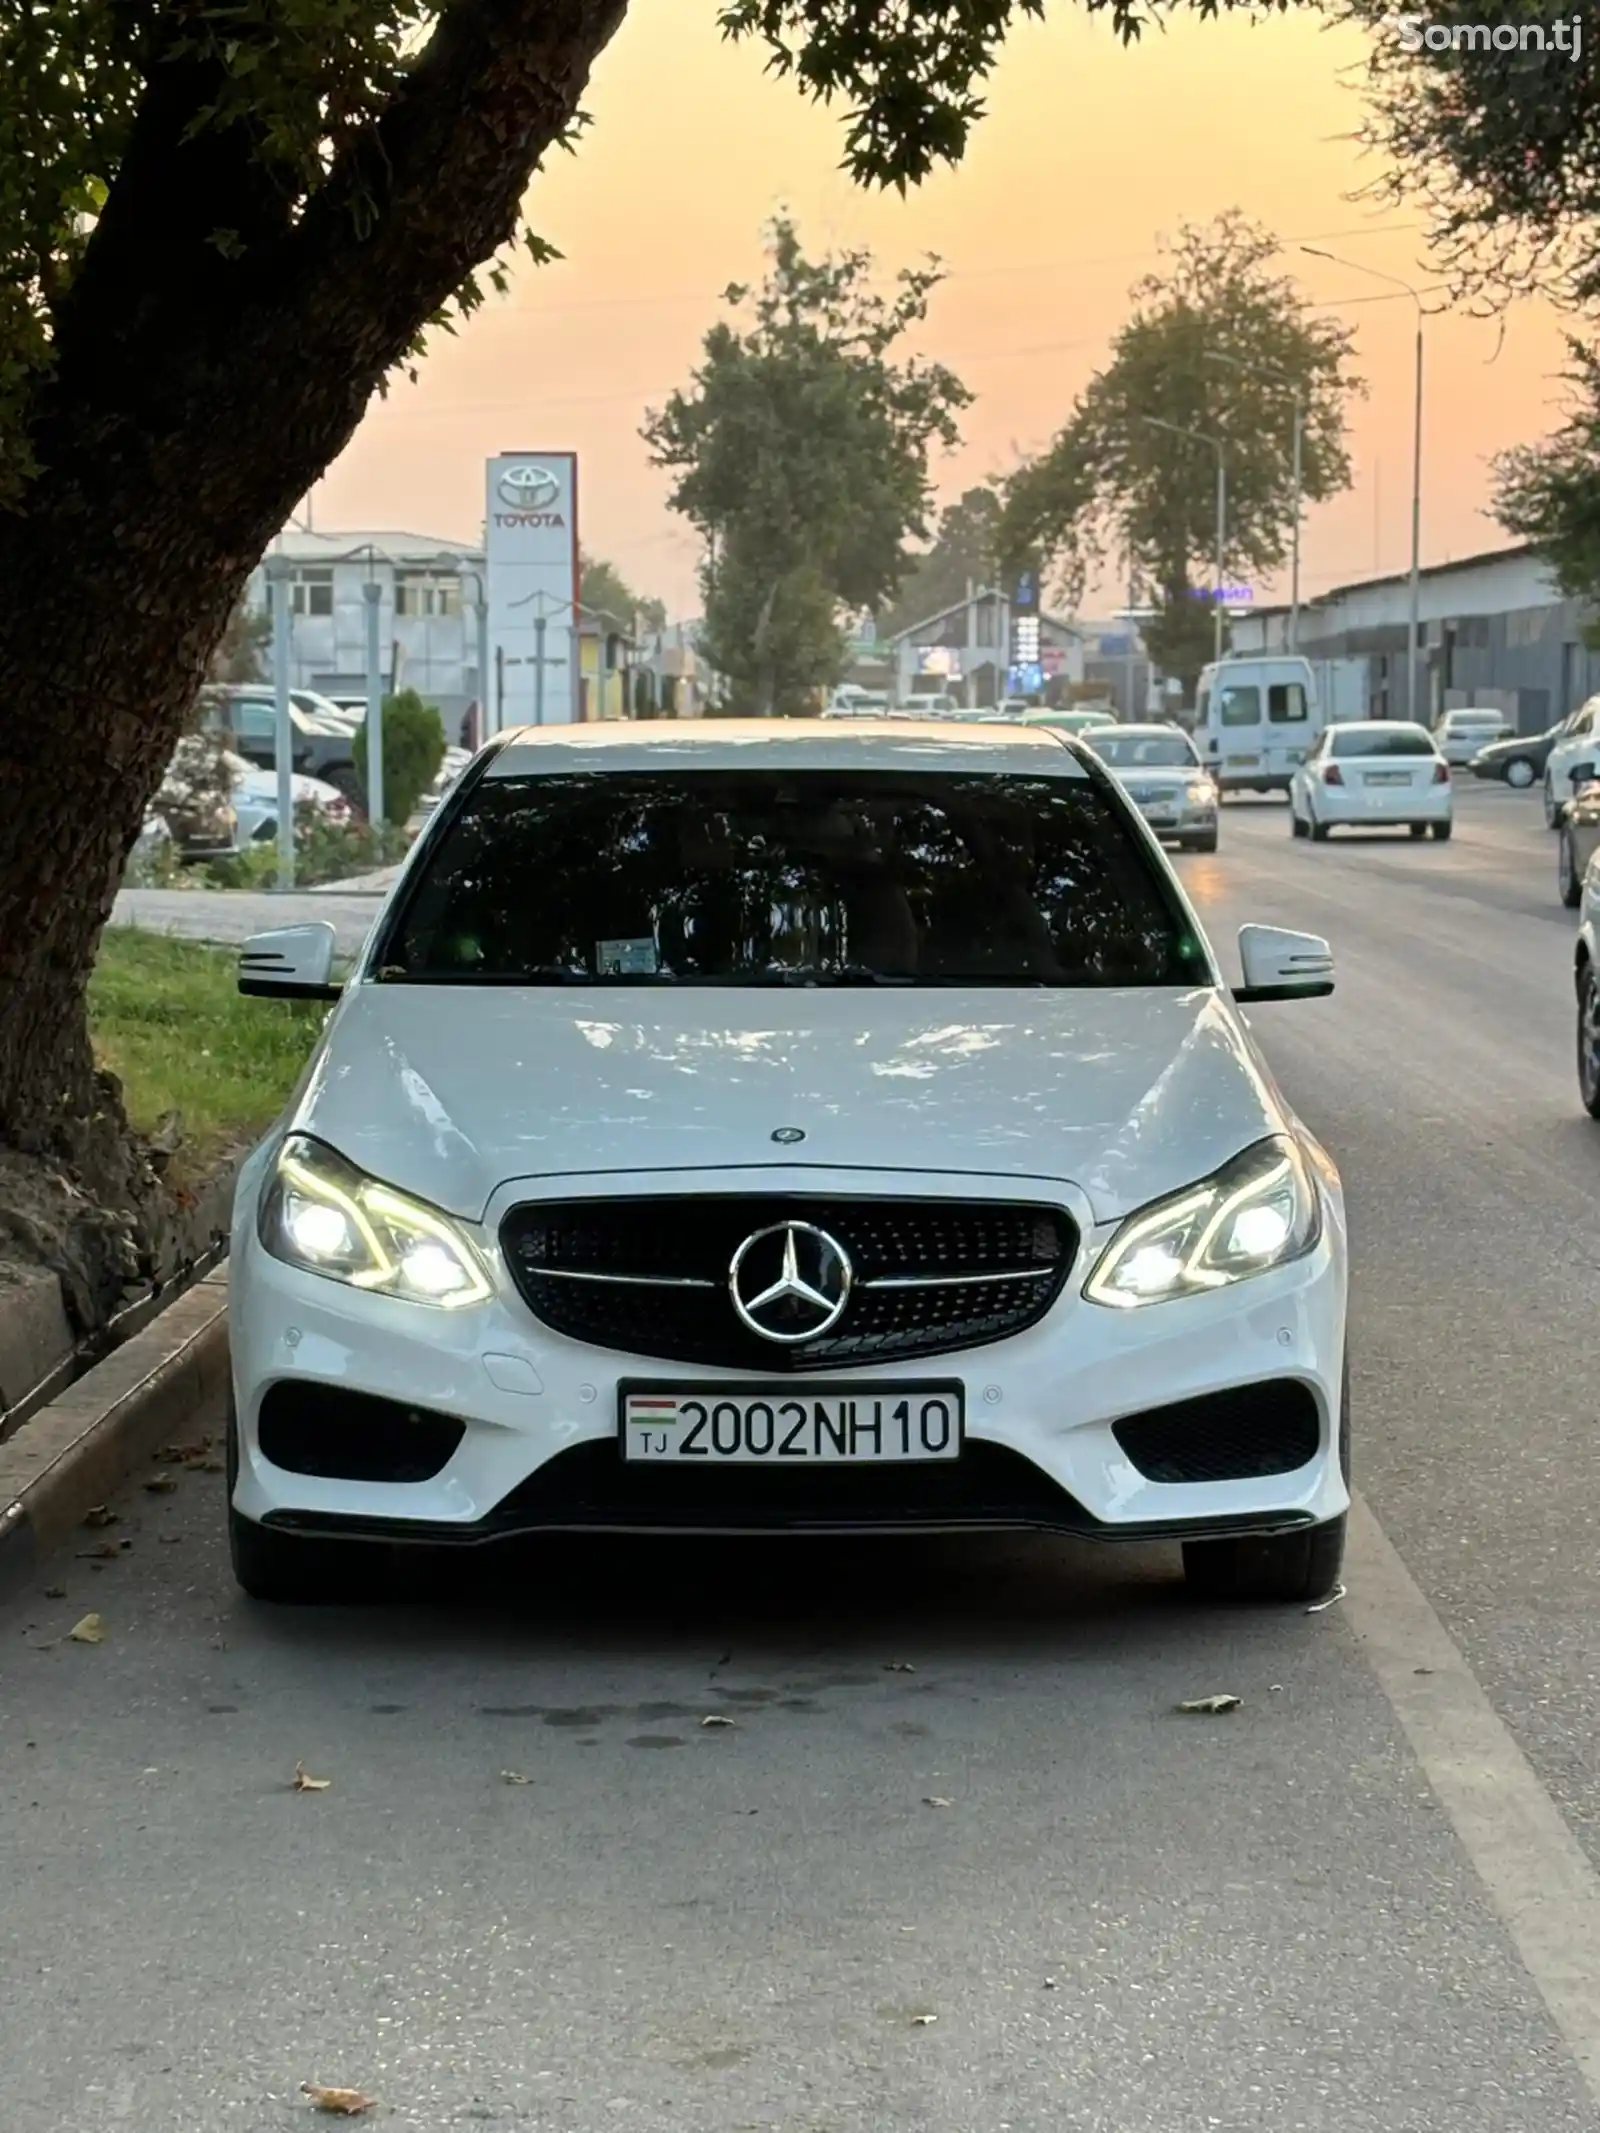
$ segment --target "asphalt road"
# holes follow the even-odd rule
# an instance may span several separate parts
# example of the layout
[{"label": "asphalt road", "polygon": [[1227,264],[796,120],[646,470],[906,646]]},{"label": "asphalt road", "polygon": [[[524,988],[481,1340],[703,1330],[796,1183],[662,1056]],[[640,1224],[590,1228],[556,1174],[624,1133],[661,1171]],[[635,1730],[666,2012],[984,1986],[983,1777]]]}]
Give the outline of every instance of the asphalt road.
[{"label": "asphalt road", "polygon": [[[1245,1613],[1185,1604],[1170,1555],[1003,1543],[805,1549],[592,1547],[431,1586],[392,1606],[282,1615],[241,1601],[222,1559],[220,1478],[186,1471],[172,1495],[126,1494],[116,1562],[64,1558],[0,1620],[0,2125],[6,2133],[268,2132],[308,2121],[302,2080],[357,2085],[377,2098],[376,2125],[670,2133],[1600,2133],[1600,1776],[1594,1748],[1600,1573],[1591,1539],[1599,1476],[1590,1309],[1600,1137],[1578,1108],[1571,1059],[1571,932],[1533,800],[1467,788],[1452,844],[1291,843],[1280,806],[1229,807],[1219,856],[1179,862],[1218,940],[1248,917],[1325,931],[1340,960],[1332,1001],[1258,1010],[1257,1026],[1286,1090],[1345,1167],[1358,1255],[1354,1354],[1360,1520],[1346,1601],[1324,1613]],[[1177,1700],[1223,1690],[1245,1699],[1230,1717],[1177,1717]],[[99,1647],[64,1636],[91,1606],[109,1626]],[[330,1789],[292,1792],[297,1759]]]}]

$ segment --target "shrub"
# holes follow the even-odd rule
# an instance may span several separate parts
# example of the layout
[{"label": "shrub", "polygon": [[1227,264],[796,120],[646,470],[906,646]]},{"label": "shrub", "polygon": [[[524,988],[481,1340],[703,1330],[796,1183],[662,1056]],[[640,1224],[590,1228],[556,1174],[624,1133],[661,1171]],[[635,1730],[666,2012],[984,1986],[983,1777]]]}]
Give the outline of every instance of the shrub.
[{"label": "shrub", "polygon": [[[405,689],[386,698],[383,707],[383,803],[386,822],[401,828],[410,820],[422,795],[429,789],[444,760],[446,741],[442,720],[436,707],[425,702],[414,689]],[[364,723],[354,738],[353,754],[363,793],[367,787],[367,731]]]}]

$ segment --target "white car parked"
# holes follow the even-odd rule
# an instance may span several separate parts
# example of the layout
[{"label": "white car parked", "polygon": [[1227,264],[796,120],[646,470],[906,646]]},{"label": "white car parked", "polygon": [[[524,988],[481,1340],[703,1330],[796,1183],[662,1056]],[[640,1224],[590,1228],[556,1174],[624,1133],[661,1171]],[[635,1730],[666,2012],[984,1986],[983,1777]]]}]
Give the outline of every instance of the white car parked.
[{"label": "white car parked", "polygon": [[1545,823],[1552,829],[1557,827],[1577,784],[1589,782],[1600,762],[1600,696],[1587,700],[1566,721],[1546,760],[1543,787]]},{"label": "white car parked", "polygon": [[1219,796],[1217,785],[1201,763],[1190,736],[1170,726],[1129,724],[1094,729],[1082,735],[1083,744],[1115,773],[1150,828],[1159,837],[1194,851],[1217,851]]},{"label": "white car parked", "polygon": [[383,1543],[476,1543],[551,1531],[824,1532],[1032,1528],[1109,1539],[1182,1541],[1187,1578],[1203,1592],[1306,1602],[1334,1586],[1347,1513],[1346,1232],[1339,1176],[1265,1071],[1239,1004],[1331,992],[1327,943],[1261,926],[1240,933],[1244,985],[1231,991],[1167,861],[1089,752],[1050,733],[851,722],[722,722],[523,729],[489,745],[421,836],[341,992],[327,924],[259,936],[241,951],[242,991],[338,1000],[297,1098],[240,1174],[230,1259],[229,1521],[236,1574],[253,1595],[295,1600],[373,1576]]},{"label": "white car parked", "polygon": [[1435,722],[1434,735],[1442,755],[1451,766],[1464,767],[1470,764],[1481,750],[1506,737],[1515,730],[1507,714],[1492,708],[1458,708],[1446,712]]},{"label": "white car parked", "polygon": [[1450,838],[1453,820],[1453,793],[1450,770],[1429,732],[1419,724],[1399,721],[1360,721],[1325,728],[1290,784],[1291,829],[1294,837],[1325,841],[1335,826],[1358,828],[1405,827],[1418,839],[1430,832],[1440,841]]}]

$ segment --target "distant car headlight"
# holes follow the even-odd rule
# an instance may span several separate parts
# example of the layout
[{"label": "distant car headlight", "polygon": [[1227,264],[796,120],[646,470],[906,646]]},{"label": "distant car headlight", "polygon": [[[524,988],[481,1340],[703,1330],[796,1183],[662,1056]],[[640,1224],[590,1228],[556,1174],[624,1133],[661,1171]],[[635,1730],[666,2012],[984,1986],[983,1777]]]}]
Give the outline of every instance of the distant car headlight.
[{"label": "distant car headlight", "polygon": [[262,1244],[272,1255],[295,1267],[366,1290],[440,1308],[456,1309],[487,1300],[493,1292],[477,1254],[462,1230],[447,1216],[371,1178],[329,1148],[306,1136],[294,1135],[284,1141],[262,1202],[258,1227]]},{"label": "distant car headlight", "polygon": [[1296,1143],[1286,1137],[1273,1137],[1251,1147],[1210,1178],[1128,1218],[1101,1256],[1083,1290],[1089,1302],[1127,1309],[1224,1287],[1301,1257],[1315,1246],[1321,1233],[1320,1203],[1308,1166]]},{"label": "distant car headlight", "polygon": [[1186,798],[1190,805],[1204,805],[1214,803],[1217,797],[1217,789],[1213,780],[1209,776],[1201,775],[1190,780],[1186,788]]}]

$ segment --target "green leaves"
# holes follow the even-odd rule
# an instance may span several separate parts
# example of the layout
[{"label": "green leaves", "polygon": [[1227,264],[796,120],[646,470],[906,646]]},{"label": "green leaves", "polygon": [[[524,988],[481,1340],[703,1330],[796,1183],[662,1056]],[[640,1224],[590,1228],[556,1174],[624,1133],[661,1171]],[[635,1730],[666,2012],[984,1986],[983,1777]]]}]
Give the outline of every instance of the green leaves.
[{"label": "green leaves", "polygon": [[1209,606],[1192,589],[1215,574],[1217,440],[1228,477],[1226,573],[1248,577],[1277,570],[1287,554],[1293,519],[1291,476],[1296,393],[1303,409],[1302,494],[1311,503],[1347,488],[1346,401],[1364,388],[1348,369],[1350,330],[1311,312],[1294,282],[1274,271],[1278,240],[1235,212],[1205,227],[1184,226],[1170,246],[1166,265],[1131,291],[1132,313],[1113,344],[1111,360],[1090,382],[1049,451],[1020,471],[1009,484],[998,542],[1008,563],[1036,550],[1053,555],[1058,573],[1074,592],[1106,553],[1125,558],[1162,611],[1150,637],[1168,647],[1174,672],[1193,674],[1211,642]]},{"label": "green leaves", "polygon": [[1534,543],[1548,559],[1560,591],[1567,597],[1600,603],[1600,356],[1569,335],[1567,383],[1571,389],[1571,409],[1564,426],[1542,444],[1517,448],[1495,459],[1496,515],[1510,533]]},{"label": "green leaves", "polygon": [[769,228],[769,269],[759,289],[727,292],[738,321],[713,324],[690,390],[677,393],[643,428],[656,463],[677,474],[671,505],[695,523],[714,551],[704,575],[707,655],[759,709],[793,706],[837,675],[843,648],[836,610],[878,607],[891,596],[908,566],[905,542],[923,534],[929,497],[928,451],[957,441],[957,414],[971,396],[948,369],[918,359],[894,360],[895,343],[922,319],[941,273],[936,262],[900,273],[887,294],[874,285],[872,256],[860,249],[811,261],[790,218],[780,215]]}]

